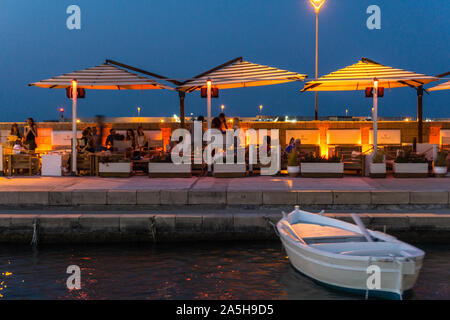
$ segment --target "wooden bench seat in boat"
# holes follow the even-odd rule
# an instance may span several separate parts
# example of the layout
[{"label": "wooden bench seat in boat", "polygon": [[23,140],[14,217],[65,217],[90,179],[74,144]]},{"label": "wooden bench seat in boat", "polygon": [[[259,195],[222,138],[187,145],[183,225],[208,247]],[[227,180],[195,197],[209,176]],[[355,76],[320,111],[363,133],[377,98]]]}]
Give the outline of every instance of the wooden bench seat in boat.
[{"label": "wooden bench seat in boat", "polygon": [[292,228],[298,236],[304,240],[307,244],[324,243],[352,242],[365,242],[366,240],[362,235],[354,232],[341,229],[329,226],[322,226],[314,224],[309,224],[300,223],[292,225]]}]

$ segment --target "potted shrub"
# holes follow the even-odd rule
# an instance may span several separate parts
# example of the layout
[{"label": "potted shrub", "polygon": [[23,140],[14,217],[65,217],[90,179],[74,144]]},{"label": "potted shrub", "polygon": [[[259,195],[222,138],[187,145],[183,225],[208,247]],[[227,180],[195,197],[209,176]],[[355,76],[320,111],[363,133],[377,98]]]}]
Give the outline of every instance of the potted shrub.
[{"label": "potted shrub", "polygon": [[132,164],[130,160],[122,156],[108,155],[99,156],[98,168],[98,172],[99,176],[104,177],[130,177],[132,173]]},{"label": "potted shrub", "polygon": [[169,154],[161,153],[162,154],[155,155],[150,159],[149,166],[149,178],[163,178],[167,177],[178,178],[184,178],[191,177],[191,163],[185,164],[177,164],[173,163]]},{"label": "potted shrub", "polygon": [[403,152],[398,155],[395,161],[393,166],[394,172],[395,177],[402,178],[413,178],[428,177],[428,162],[424,155],[411,152]]},{"label": "potted shrub", "polygon": [[434,174],[438,177],[442,177],[446,176],[447,172],[447,159],[448,153],[445,151],[440,151],[439,153],[438,151],[437,157],[434,162]]},{"label": "potted shrub", "polygon": [[335,156],[329,158],[313,155],[311,154],[306,156],[304,160],[302,160],[301,165],[301,173],[302,177],[325,178],[339,178],[343,177],[344,173],[344,163],[341,162],[339,158]]},{"label": "potted shrub", "polygon": [[298,176],[300,172],[299,159],[297,152],[294,150],[292,150],[291,153],[288,154],[288,163],[287,167],[288,175],[291,177],[296,177]]},{"label": "potted shrub", "polygon": [[370,177],[373,178],[385,178],[386,176],[386,167],[384,151],[380,149],[379,148],[373,157],[372,160],[369,165]]}]

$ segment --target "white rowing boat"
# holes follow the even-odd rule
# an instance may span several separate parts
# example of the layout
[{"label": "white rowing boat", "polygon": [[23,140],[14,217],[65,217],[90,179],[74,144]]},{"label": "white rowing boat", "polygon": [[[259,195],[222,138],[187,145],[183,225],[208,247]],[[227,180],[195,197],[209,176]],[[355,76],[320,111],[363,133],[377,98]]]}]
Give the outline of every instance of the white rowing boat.
[{"label": "white rowing boat", "polygon": [[297,206],[293,212],[283,217],[276,226],[279,235],[291,263],[296,270],[322,284],[346,291],[364,294],[368,297],[378,297],[394,299],[401,299],[405,291],[412,289],[418,277],[425,253],[423,251],[386,234],[366,229],[357,216],[352,215],[357,225],[300,210]]}]

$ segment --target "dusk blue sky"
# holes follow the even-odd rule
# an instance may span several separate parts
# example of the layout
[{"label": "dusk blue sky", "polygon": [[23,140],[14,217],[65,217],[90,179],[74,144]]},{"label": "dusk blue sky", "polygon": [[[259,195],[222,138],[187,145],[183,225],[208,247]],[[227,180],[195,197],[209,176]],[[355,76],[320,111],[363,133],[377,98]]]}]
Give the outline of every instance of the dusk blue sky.
[{"label": "dusk blue sky", "polygon": [[[245,60],[314,76],[315,15],[308,0],[73,0],[1,0],[0,5],[0,95],[1,121],[21,121],[30,116],[38,120],[57,119],[59,107],[64,107],[70,117],[71,103],[65,96],[65,91],[28,87],[28,83],[100,64],[107,58],[115,60],[174,78],[186,79],[236,57],[243,56]],[[320,14],[320,41],[319,74],[323,75],[357,62],[363,56],[384,64],[433,76],[450,70],[450,2],[446,0],[328,0]],[[264,105],[264,114],[314,116],[314,93],[299,93],[305,83],[292,83],[265,87],[222,90],[219,99],[213,100],[213,113],[217,114],[222,103],[228,116],[254,116],[260,104]],[[95,91],[87,91],[87,98],[79,103],[79,117],[89,117],[99,114],[107,116],[136,116],[137,105],[142,107],[141,116],[168,116],[179,113],[178,93],[165,90],[139,91]],[[320,93],[319,100],[319,115],[344,115],[346,107],[352,115],[369,115],[372,103],[361,92]],[[416,116],[416,95],[414,89],[402,88],[387,92],[380,103],[379,112],[381,116]],[[424,97],[424,117],[450,117],[449,107],[450,91],[440,91]],[[73,3],[81,7],[82,29],[71,31],[66,28],[66,8]],[[196,92],[186,96],[186,114],[205,114],[206,101]],[[382,13],[382,30],[368,30],[366,8],[373,4],[379,5]]]}]

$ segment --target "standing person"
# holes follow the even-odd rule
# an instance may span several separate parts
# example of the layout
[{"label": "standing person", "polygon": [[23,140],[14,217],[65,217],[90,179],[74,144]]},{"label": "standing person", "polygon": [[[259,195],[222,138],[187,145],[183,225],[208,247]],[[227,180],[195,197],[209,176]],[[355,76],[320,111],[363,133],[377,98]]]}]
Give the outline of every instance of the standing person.
[{"label": "standing person", "polygon": [[31,117],[27,119],[27,124],[24,129],[24,137],[25,141],[24,143],[28,151],[34,151],[37,147],[36,140],[35,140],[38,134],[37,133],[37,126],[34,121]]},{"label": "standing person", "polygon": [[295,139],[292,137],[290,140],[289,145],[286,147],[285,152],[287,154],[292,153],[290,152],[294,149],[295,145]]},{"label": "standing person", "polygon": [[228,128],[226,121],[226,117],[224,113],[220,113],[218,119],[219,117],[220,123],[220,130],[223,132],[221,133],[226,133],[226,131]]}]

